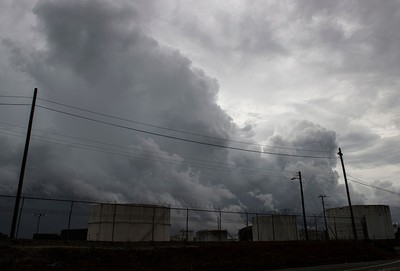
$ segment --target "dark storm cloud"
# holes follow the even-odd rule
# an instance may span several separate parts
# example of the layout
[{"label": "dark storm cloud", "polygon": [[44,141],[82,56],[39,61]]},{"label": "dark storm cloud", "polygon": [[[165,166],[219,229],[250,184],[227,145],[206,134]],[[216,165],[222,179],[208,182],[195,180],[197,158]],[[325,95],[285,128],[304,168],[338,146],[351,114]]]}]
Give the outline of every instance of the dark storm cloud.
[{"label": "dark storm cloud", "polygon": [[[154,40],[143,33],[136,22],[138,12],[131,7],[115,7],[107,3],[100,5],[93,1],[85,1],[64,3],[41,1],[34,10],[39,19],[38,31],[43,34],[47,42],[45,48],[39,51],[23,52],[11,42],[7,40],[7,46],[12,50],[14,63],[33,78],[39,86],[39,96],[60,99],[72,103],[87,103],[92,109],[113,111],[131,117],[166,126],[215,136],[224,137],[239,133],[229,116],[216,104],[217,82],[209,77],[202,71],[191,66],[191,62],[177,51],[163,48]],[[32,172],[31,190],[58,194],[57,186],[68,193],[98,197],[106,190],[120,200],[136,197],[147,200],[155,200],[160,197],[170,201],[174,196],[184,199],[179,193],[186,194],[186,201],[190,198],[196,201],[219,201],[225,197],[233,198],[232,194],[223,186],[198,180],[198,173],[190,173],[190,168],[182,169],[180,165],[174,166],[132,159],[131,163],[125,165],[117,160],[98,157],[92,154],[83,154],[86,160],[81,162],[74,151],[65,153],[60,157],[59,150],[49,151],[49,146],[37,146],[38,149],[33,148],[30,161],[32,168],[46,169],[46,174],[39,176]],[[145,152],[151,150],[164,154],[157,144],[163,145],[163,149],[183,153],[194,153],[198,158],[225,159],[227,151],[202,148],[163,141],[158,138],[158,143],[144,144],[147,140],[126,134],[121,136],[126,144],[141,145]],[[52,126],[56,129],[73,131],[80,130],[81,134],[89,135],[94,128],[71,120],[59,125],[60,117],[43,113],[37,117],[37,126]],[[105,129],[105,138],[119,139],[119,135]],[[122,187],[133,185],[135,193],[121,191]],[[91,185],[80,185],[76,192],[71,188],[80,183],[86,183]],[[115,166],[124,169],[115,171]],[[60,159],[54,159],[51,155],[56,155]],[[47,121],[46,125],[40,122]]]},{"label": "dark storm cloud", "polygon": [[[253,134],[251,124],[241,130],[217,103],[219,83],[193,64],[190,60],[177,50],[163,46],[147,33],[142,23],[144,17],[140,10],[131,5],[115,5],[107,2],[89,1],[40,1],[34,10],[39,22],[35,27],[46,42],[41,48],[28,50],[21,48],[13,41],[6,42],[16,66],[32,78],[40,89],[39,97],[59,101],[118,116],[167,127],[215,137],[241,139]],[[305,159],[253,154],[174,141],[126,131],[71,118],[40,109],[35,120],[35,126],[49,131],[68,132],[73,135],[125,146],[130,156],[106,155],[98,152],[73,149],[33,141],[29,158],[25,191],[31,194],[58,197],[86,198],[127,202],[163,202],[179,205],[211,204],[234,209],[243,208],[272,210],[285,209],[299,210],[299,198],[298,183],[290,180],[297,171],[302,170],[308,188],[307,199],[310,203],[320,194],[335,194],[334,204],[343,204],[344,190],[338,183],[338,175],[333,169],[336,165],[336,159]],[[308,121],[292,121],[284,131],[276,133],[265,141],[275,145],[297,148],[321,149],[330,153],[337,149],[336,136],[334,132]],[[171,135],[235,147],[254,149],[259,147],[169,131],[160,131]],[[250,40],[239,41],[239,46],[257,51],[261,46]],[[251,37],[260,31],[269,44],[268,27],[265,34],[258,24]],[[243,24],[251,24],[249,16]],[[135,126],[142,130],[150,127]],[[121,125],[133,124],[121,121]],[[2,168],[2,173],[9,169]],[[161,132],[153,127],[153,131]]]},{"label": "dark storm cloud", "polygon": [[16,190],[17,187],[15,182],[18,178],[19,169],[17,163],[20,161],[22,148],[21,148],[18,143],[21,143],[13,139],[6,135],[0,134],[0,146],[2,150],[0,154],[0,177],[2,181],[0,185],[0,190],[4,193],[11,193]]},{"label": "dark storm cloud", "polygon": [[[278,165],[282,166],[284,170],[292,172],[301,171],[306,187],[306,197],[309,203],[315,202],[309,207],[316,211],[315,201],[320,194],[325,194],[329,196],[330,204],[334,206],[340,205],[345,202],[345,196],[344,187],[338,183],[339,174],[331,169],[337,166],[336,154],[337,150],[336,134],[320,126],[307,121],[301,121],[299,122],[293,122],[289,124],[290,128],[287,134],[272,136],[269,141],[271,145],[278,145],[296,149],[302,149],[323,150],[327,152],[318,153],[318,155],[331,157],[331,159],[299,159],[293,160],[292,158],[282,157],[275,158]],[[298,184],[291,183],[279,184],[289,186],[285,192],[288,193],[286,197],[282,193],[281,197],[285,197],[285,200],[294,199],[298,197],[295,191]],[[352,196],[358,200],[362,201],[362,196],[356,192]],[[311,154],[301,150],[300,154]],[[290,186],[295,190],[290,192]]]}]

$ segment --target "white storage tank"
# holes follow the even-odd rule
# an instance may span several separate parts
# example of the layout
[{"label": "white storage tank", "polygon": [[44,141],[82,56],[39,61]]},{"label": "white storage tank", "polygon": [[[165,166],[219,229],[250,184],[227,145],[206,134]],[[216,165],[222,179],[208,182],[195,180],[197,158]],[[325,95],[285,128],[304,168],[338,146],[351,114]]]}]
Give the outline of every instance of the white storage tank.
[{"label": "white storage tank", "polygon": [[171,237],[171,240],[174,241],[186,241],[190,242],[194,241],[194,232],[191,230],[186,231],[186,230],[183,229]]},{"label": "white storage tank", "polygon": [[151,205],[123,204],[97,204],[90,207],[90,216],[88,226],[88,231],[87,240],[92,241],[170,241],[170,208],[161,206]]},{"label": "white storage tank", "polygon": [[[389,206],[385,205],[354,205],[352,206],[358,239],[394,239],[393,229],[390,210]],[[349,206],[326,209],[328,229],[330,239],[354,239],[350,210]]]},{"label": "white storage tank", "polygon": [[200,242],[213,242],[224,241],[228,241],[228,234],[227,230],[201,230],[196,233],[196,240]]},{"label": "white storage tank", "polygon": [[296,216],[290,215],[265,215],[261,216],[257,216],[252,218],[252,232],[254,241],[283,241],[298,240],[298,236]]}]

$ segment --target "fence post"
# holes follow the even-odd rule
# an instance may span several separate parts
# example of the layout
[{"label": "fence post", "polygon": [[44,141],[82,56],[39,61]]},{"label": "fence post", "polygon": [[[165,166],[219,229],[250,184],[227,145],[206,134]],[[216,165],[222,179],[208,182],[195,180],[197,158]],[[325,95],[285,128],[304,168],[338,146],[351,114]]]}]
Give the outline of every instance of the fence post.
[{"label": "fence post", "polygon": [[189,240],[189,232],[188,228],[189,224],[189,210],[187,206],[186,211],[186,240],[184,241],[188,242]]},{"label": "fence post", "polygon": [[102,217],[103,207],[103,203],[101,203],[100,206],[100,219],[99,224],[98,235],[96,239],[96,241],[100,241],[98,240],[101,239],[101,231]]},{"label": "fence post", "polygon": [[335,235],[336,239],[338,239],[337,232],[336,222],[336,218],[334,217],[333,216],[334,222]]},{"label": "fence post", "polygon": [[153,211],[152,224],[152,237],[151,241],[153,242],[154,241],[155,229],[155,209],[156,211],[155,207],[153,207]]},{"label": "fence post", "polygon": [[[364,215],[361,220],[361,222],[364,238],[365,240],[369,240],[370,239],[369,236],[367,224],[366,216]],[[375,238],[376,237],[372,238],[375,239]]]},{"label": "fence post", "polygon": [[222,214],[220,208],[219,210],[219,225],[218,238],[219,242],[221,242],[222,236],[221,237],[222,233]]},{"label": "fence post", "polygon": [[256,219],[257,233],[257,241],[260,241],[259,226],[258,212],[257,214],[256,212]]},{"label": "fence post", "polygon": [[113,221],[112,228],[112,240],[110,241],[114,242],[114,238],[115,226],[115,221],[117,208],[117,204],[115,202],[114,207]]},{"label": "fence post", "polygon": [[316,215],[314,215],[315,229],[316,236],[316,240],[319,240],[318,233],[317,220]]},{"label": "fence post", "polygon": [[66,239],[67,242],[69,240],[70,228],[71,218],[72,214],[73,206],[74,201],[71,201],[70,209],[69,213],[68,222],[67,230]]},{"label": "fence post", "polygon": [[273,240],[274,242],[275,240],[275,229],[274,220],[274,216],[272,213],[271,218],[272,226]]},{"label": "fence post", "polygon": [[22,197],[22,203],[20,209],[18,221],[16,233],[16,239],[18,239],[19,228],[20,226],[21,218],[24,205],[25,197]]}]

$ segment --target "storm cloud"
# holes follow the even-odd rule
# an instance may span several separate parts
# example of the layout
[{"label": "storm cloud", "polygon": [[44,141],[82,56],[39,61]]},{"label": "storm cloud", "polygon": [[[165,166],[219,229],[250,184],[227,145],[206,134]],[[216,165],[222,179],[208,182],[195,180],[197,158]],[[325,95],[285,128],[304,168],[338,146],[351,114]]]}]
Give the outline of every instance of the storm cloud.
[{"label": "storm cloud", "polygon": [[[32,45],[18,34],[3,35],[0,56],[11,76],[1,76],[7,89],[39,87],[39,97],[24,189],[26,195],[141,203],[164,203],[179,206],[211,206],[230,209],[276,211],[287,209],[300,213],[299,182],[291,179],[300,171],[304,177],[306,204],[310,212],[320,212],[315,203],[319,194],[328,194],[328,207],[346,205],[344,188],[340,180],[336,154],[340,143],[351,152],[348,156],[351,169],[357,173],[360,168],[394,165],[400,157],[389,149],[397,144],[398,135],[382,135],[382,127],[365,125],[379,114],[392,114],[399,96],[395,90],[399,80],[391,74],[398,68],[397,53],[385,44],[385,35],[381,25],[395,26],[398,18],[388,6],[379,6],[378,13],[389,13],[384,22],[368,22],[372,3],[368,3],[356,16],[351,16],[361,4],[357,1],[333,3],[329,1],[306,1],[300,5],[290,1],[284,4],[272,1],[264,6],[257,2],[235,2],[226,9],[219,5],[193,3],[194,14],[186,3],[153,1],[143,4],[103,1],[38,1],[27,16]],[[11,132],[1,134],[0,175],[3,181],[0,187],[0,193],[11,194],[15,192],[23,141],[23,129],[11,126]],[[26,126],[28,108],[2,109],[2,122]],[[352,195],[355,203],[369,202],[380,197],[378,193],[366,198],[364,190],[358,190],[352,185]],[[10,10],[26,10],[26,6],[11,7],[6,5]],[[386,59],[390,67],[373,64]],[[379,157],[365,158],[376,152],[380,153]],[[209,9],[211,19],[203,20]],[[386,188],[394,185],[382,183]],[[85,109],[84,111],[63,104]]]}]

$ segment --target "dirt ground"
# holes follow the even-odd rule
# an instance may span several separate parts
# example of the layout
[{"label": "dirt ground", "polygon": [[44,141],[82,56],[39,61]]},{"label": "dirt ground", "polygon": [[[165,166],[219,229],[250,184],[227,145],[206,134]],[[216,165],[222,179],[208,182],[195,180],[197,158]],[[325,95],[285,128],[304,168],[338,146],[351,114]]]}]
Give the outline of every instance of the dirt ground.
[{"label": "dirt ground", "polygon": [[293,267],[351,262],[380,260],[400,258],[391,245],[385,242],[325,241],[266,242],[233,242],[211,243],[114,243],[80,242],[18,240],[20,241],[0,241],[0,270],[118,270],[264,270]]}]

